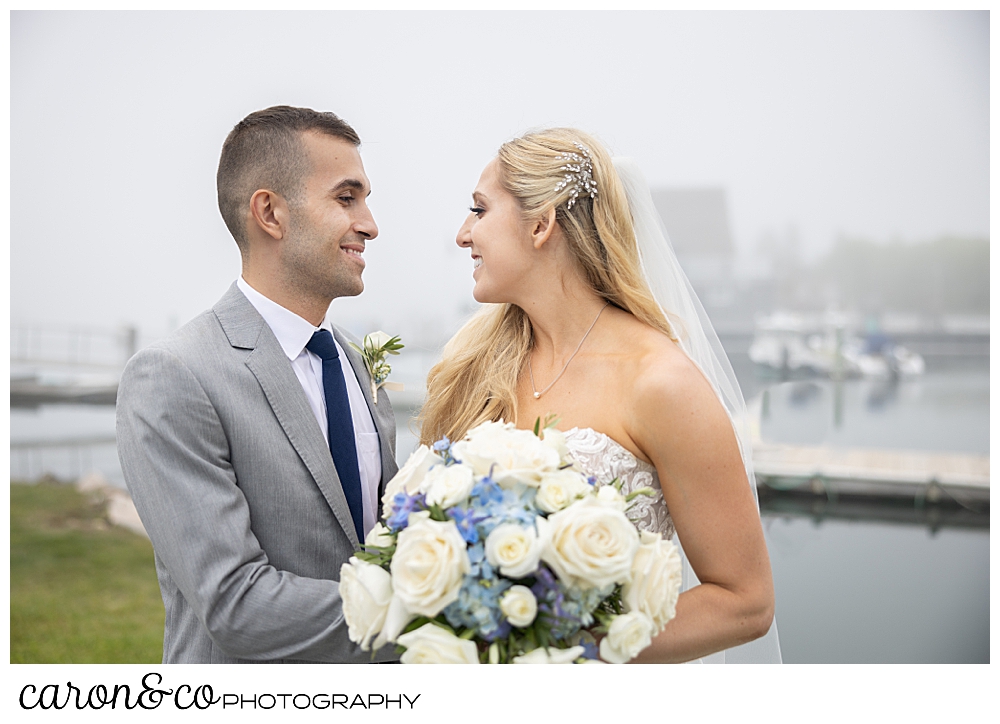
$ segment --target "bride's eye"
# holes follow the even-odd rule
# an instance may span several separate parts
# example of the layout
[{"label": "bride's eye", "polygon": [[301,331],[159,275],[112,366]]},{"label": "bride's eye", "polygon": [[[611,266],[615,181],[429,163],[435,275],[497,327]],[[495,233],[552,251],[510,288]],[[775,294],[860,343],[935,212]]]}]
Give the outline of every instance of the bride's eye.
[{"label": "bride's eye", "polygon": [[472,213],[478,216],[480,216],[486,210],[480,207],[470,207],[469,210]]}]

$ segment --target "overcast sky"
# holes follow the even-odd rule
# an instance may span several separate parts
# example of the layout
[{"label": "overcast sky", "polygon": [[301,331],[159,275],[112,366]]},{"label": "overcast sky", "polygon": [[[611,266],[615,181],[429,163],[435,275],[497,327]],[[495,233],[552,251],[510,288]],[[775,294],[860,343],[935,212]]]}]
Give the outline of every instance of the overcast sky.
[{"label": "overcast sky", "polygon": [[11,320],[21,322],[140,326],[144,336],[157,336],[214,304],[239,273],[239,255],[216,209],[215,172],[222,140],[246,113],[279,103],[333,111],[350,122],[363,138],[362,156],[373,185],[371,203],[381,234],[369,246],[364,295],[334,303],[331,316],[360,332],[379,326],[396,333],[421,325],[452,324],[471,301],[471,260],[453,244],[480,172],[501,142],[534,126],[573,125],[595,134],[619,154],[635,157],[654,186],[724,186],[728,196],[733,238],[746,256],[766,231],[795,227],[809,255],[817,256],[842,233],[879,240],[922,240],[948,233],[986,237],[989,232],[989,21],[987,13],[599,12],[329,12],[13,12],[11,21]]}]

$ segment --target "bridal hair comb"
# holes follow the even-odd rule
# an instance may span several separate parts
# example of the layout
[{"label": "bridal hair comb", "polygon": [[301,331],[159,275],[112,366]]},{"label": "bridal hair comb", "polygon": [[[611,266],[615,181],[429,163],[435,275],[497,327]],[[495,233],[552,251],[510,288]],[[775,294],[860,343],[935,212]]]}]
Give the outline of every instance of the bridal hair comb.
[{"label": "bridal hair comb", "polygon": [[593,169],[589,149],[578,141],[573,144],[579,149],[580,153],[570,152],[560,154],[559,160],[568,162],[559,169],[566,173],[563,178],[554,189],[556,193],[568,187],[570,188],[570,197],[567,204],[567,210],[571,209],[578,197],[582,194],[588,194],[592,200],[597,197],[597,185],[593,178]]}]

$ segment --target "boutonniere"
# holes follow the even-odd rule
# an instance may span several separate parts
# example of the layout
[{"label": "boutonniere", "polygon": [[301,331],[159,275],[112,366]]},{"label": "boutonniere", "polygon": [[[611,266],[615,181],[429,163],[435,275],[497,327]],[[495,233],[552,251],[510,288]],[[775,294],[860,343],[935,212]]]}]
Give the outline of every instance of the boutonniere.
[{"label": "boutonniere", "polygon": [[400,342],[400,336],[391,337],[384,332],[378,331],[365,336],[363,341],[364,349],[349,341],[350,346],[361,354],[370,376],[370,387],[373,403],[377,405],[377,392],[379,388],[384,387],[388,390],[400,391],[404,389],[403,384],[386,381],[391,371],[391,366],[385,361],[386,355],[399,355],[398,350],[404,347]]}]

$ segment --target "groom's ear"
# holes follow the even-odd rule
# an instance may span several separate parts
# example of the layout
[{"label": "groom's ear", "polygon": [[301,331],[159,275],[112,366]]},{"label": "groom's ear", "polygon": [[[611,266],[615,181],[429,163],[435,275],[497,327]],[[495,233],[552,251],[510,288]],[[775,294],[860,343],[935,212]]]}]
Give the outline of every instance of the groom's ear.
[{"label": "groom's ear", "polygon": [[532,238],[532,244],[535,249],[539,249],[547,242],[554,232],[556,225],[556,212],[554,206],[544,215],[537,220],[533,225],[531,234]]},{"label": "groom's ear", "polygon": [[290,216],[287,204],[281,195],[266,189],[259,189],[252,196],[250,201],[251,223],[275,240],[281,240],[289,228]]}]

